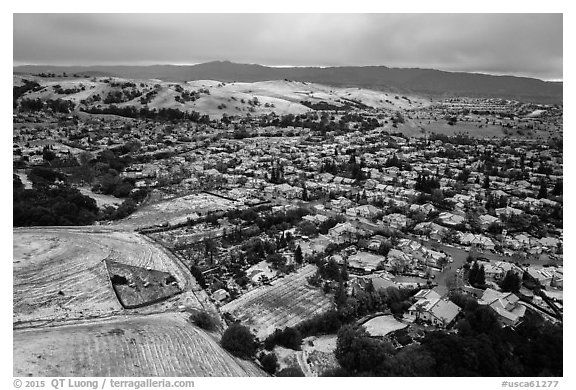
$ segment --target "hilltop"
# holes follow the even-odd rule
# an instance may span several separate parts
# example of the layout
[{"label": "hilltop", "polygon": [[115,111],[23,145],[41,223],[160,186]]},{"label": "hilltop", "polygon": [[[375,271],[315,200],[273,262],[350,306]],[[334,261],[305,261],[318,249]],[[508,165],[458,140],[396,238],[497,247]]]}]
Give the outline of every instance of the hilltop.
[{"label": "hilltop", "polygon": [[216,61],[202,64],[181,66],[172,65],[134,66],[65,66],[27,65],[14,67],[14,72],[31,74],[50,73],[81,74],[91,76],[106,76],[133,79],[156,79],[169,82],[183,82],[193,80],[215,80],[227,82],[255,82],[287,79],[297,81],[315,83],[338,87],[364,88],[387,91],[398,94],[413,94],[439,98],[462,96],[475,97],[492,97],[538,103],[562,103],[563,82],[548,82],[532,78],[509,76],[497,76],[477,73],[449,72],[430,69],[408,68],[391,68],[384,66],[324,67],[294,67],[278,68],[252,64],[239,64],[226,61]]}]

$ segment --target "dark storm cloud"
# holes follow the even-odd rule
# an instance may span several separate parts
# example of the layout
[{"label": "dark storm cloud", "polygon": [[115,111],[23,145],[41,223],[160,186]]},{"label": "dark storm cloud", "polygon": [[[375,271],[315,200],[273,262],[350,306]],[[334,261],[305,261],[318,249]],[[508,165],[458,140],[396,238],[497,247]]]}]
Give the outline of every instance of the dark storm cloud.
[{"label": "dark storm cloud", "polygon": [[105,64],[194,63],[215,60],[227,60],[276,66],[289,65],[301,66],[384,65],[395,67],[434,68],[453,71],[470,71],[522,75],[547,79],[562,79],[562,14],[192,14],[14,14],[14,63],[57,64]]}]

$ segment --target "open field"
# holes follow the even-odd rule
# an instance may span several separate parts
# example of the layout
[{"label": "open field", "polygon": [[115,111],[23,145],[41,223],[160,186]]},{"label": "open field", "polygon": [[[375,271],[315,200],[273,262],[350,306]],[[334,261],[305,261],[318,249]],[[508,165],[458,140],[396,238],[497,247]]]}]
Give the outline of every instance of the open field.
[{"label": "open field", "polygon": [[232,201],[205,193],[199,193],[170,199],[147,205],[116,224],[123,226],[129,225],[134,228],[152,227],[156,225],[185,223],[188,218],[194,219],[206,215],[208,211],[230,210],[241,203]]},{"label": "open field", "polygon": [[289,368],[296,368],[301,370],[305,377],[316,377],[321,376],[326,370],[336,369],[340,367],[334,352],[337,344],[337,335],[323,335],[321,336],[313,336],[303,339],[301,350],[297,351],[279,346],[274,347],[274,352],[278,359],[279,367],[278,371]]},{"label": "open field", "polygon": [[[407,121],[403,124],[399,124],[397,128],[388,125],[384,128],[391,133],[399,132],[408,137],[424,137],[431,134],[436,134],[448,136],[453,136],[461,134],[476,138],[503,138],[507,137],[516,138],[548,138],[549,134],[545,131],[535,130],[523,130],[519,132],[517,129],[506,129],[502,126],[497,124],[495,125],[476,122],[458,122],[453,125],[449,125],[446,120],[424,120],[415,119]],[[478,127],[481,123],[482,127]]]},{"label": "open field", "polygon": [[84,187],[79,187],[78,190],[84,195],[88,196],[92,198],[96,201],[97,206],[100,208],[107,206],[117,207],[124,201],[111,195],[98,194],[91,191],[90,188]]},{"label": "open field", "polygon": [[258,338],[264,339],[278,328],[282,329],[289,326],[293,326],[314,315],[329,310],[333,304],[332,296],[324,294],[320,289],[309,286],[306,279],[316,273],[316,265],[307,265],[298,271],[283,278],[273,281],[270,286],[262,286],[247,293],[235,300],[221,307],[221,312],[227,312],[247,326],[255,333]]},{"label": "open field", "polygon": [[373,318],[363,324],[367,331],[371,336],[380,337],[385,335],[396,330],[402,329],[406,327],[407,325],[400,322],[390,315],[381,315]]},{"label": "open field", "polygon": [[[13,319],[15,323],[23,321],[83,318],[89,316],[109,315],[122,310],[115,296],[102,259],[125,264],[167,272],[174,276],[180,287],[195,291],[197,287],[193,278],[162,249],[153,244],[150,240],[135,233],[120,232],[96,227],[82,228],[15,228],[13,236]],[[182,298],[192,307],[202,306],[191,290]]]},{"label": "open field", "polygon": [[130,316],[107,321],[36,329],[15,330],[13,337],[13,376],[113,376],[162,377],[185,376],[194,377],[201,376],[266,376],[254,363],[237,359],[220,347],[215,337],[190,324],[181,313],[164,313],[146,316]]},{"label": "open field", "polygon": [[331,369],[335,369],[340,367],[334,352],[336,350],[337,342],[337,335],[323,335],[321,336],[314,336],[303,339],[302,352],[303,360],[308,367],[308,371],[314,376],[319,376],[324,372]]},{"label": "open field", "polygon": [[28,179],[27,175],[23,172],[18,172],[17,174],[21,181],[24,186],[25,189],[31,189],[32,187],[32,182]]}]

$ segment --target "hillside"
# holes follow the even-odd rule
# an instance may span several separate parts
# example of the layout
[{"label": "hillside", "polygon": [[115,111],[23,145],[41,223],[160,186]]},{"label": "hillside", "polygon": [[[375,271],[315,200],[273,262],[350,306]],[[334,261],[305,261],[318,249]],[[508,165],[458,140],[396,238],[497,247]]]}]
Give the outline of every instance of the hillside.
[{"label": "hillside", "polygon": [[317,108],[321,105],[336,109],[340,109],[370,107],[391,110],[418,108],[428,105],[429,100],[412,96],[400,97],[392,93],[360,88],[331,87],[314,83],[280,80],[253,82],[223,82],[211,80],[198,80],[186,82],[169,82],[152,79],[134,79],[103,77],[52,77],[48,78],[18,74],[13,76],[15,88],[24,85],[25,81],[38,83],[39,86],[24,93],[16,99],[40,99],[44,101],[60,99],[73,102],[78,109],[102,108],[111,106],[156,109],[171,108],[189,112],[193,111],[208,115],[212,118],[220,118],[224,114],[229,116],[250,114],[255,115],[274,113],[279,115],[290,114],[302,114]]},{"label": "hillside", "polygon": [[13,354],[14,358],[13,372],[14,376],[106,376],[119,377],[123,376],[166,377],[226,377],[265,376],[267,375],[253,363],[234,357],[220,346],[214,336],[190,324],[182,313],[161,313],[147,316],[126,316],[103,321],[96,321],[62,326],[14,330]]},{"label": "hillside", "polygon": [[[84,227],[16,228],[13,232],[13,267],[14,271],[13,318],[13,371],[15,376],[266,376],[253,362],[235,358],[219,345],[219,331],[207,332],[193,325],[188,319],[188,310],[203,310],[216,317],[216,310],[187,269],[162,248],[142,235],[101,227]],[[163,289],[178,289],[182,292],[165,300],[152,300],[137,308],[123,308],[117,288],[120,283],[123,292],[130,294],[129,287],[138,290],[132,294],[145,295],[145,290],[160,289],[157,285],[138,283],[155,275],[171,275],[173,283],[164,285]]]},{"label": "hillside", "polygon": [[253,64],[238,64],[225,61],[218,61],[188,66],[164,65],[142,66],[107,66],[67,67],[38,65],[14,67],[14,72],[35,74],[46,72],[74,74],[78,73],[91,76],[111,76],[135,79],[157,79],[176,82],[195,80],[216,80],[230,82],[254,82],[286,79],[342,87],[356,87],[389,91],[400,94],[415,94],[436,97],[449,97],[458,96],[503,98],[538,103],[561,103],[563,99],[563,84],[559,82],[547,82],[532,78],[508,76],[496,76],[476,73],[448,72],[430,69],[390,68],[383,66],[349,67],[329,67],[325,68],[313,67],[276,68]]},{"label": "hillside", "polygon": [[181,286],[188,290],[176,300],[167,302],[162,306],[173,307],[183,303],[198,309],[203,308],[202,296],[197,296],[191,291],[195,286],[189,285],[195,283],[188,273],[176,264],[163,249],[150,243],[142,236],[129,232],[121,232],[103,228],[91,227],[70,228],[56,227],[54,228],[16,228],[13,235],[14,271],[13,319],[15,323],[41,320],[66,320],[114,314],[123,311],[112,290],[103,260],[116,261],[132,266],[147,267],[172,274]]}]

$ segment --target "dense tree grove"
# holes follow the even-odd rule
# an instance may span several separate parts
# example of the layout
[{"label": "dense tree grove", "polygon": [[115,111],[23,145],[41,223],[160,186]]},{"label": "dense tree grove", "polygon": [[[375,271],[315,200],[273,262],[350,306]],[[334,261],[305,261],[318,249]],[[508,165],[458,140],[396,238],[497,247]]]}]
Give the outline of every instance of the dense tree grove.
[{"label": "dense tree grove", "polygon": [[342,323],[339,316],[337,311],[331,310],[325,313],[319,314],[304,321],[300,323],[296,327],[303,337],[321,334],[327,334],[336,332],[341,327]]},{"label": "dense tree grove", "polygon": [[16,100],[29,91],[38,91],[42,89],[44,87],[42,87],[36,82],[28,80],[23,80],[23,85],[19,86],[13,86],[13,99],[16,104]]},{"label": "dense tree grove", "polygon": [[302,341],[302,336],[297,328],[287,327],[282,330],[278,329],[264,341],[264,345],[266,349],[271,350],[277,345],[295,350],[300,350],[301,345]]},{"label": "dense tree grove", "polygon": [[434,189],[438,189],[440,188],[440,184],[438,178],[419,175],[416,180],[416,182],[415,189],[426,193],[430,193],[431,194]]},{"label": "dense tree grove", "polygon": [[388,342],[382,341],[378,339],[370,337],[364,328],[351,325],[345,325],[339,330],[338,335],[337,346],[335,352],[336,358],[342,367],[354,373],[361,371],[373,371],[385,361],[387,357],[393,353],[394,347]]},{"label": "dense tree grove", "polygon": [[163,121],[180,121],[184,120],[199,123],[208,124],[210,123],[210,119],[208,115],[202,115],[199,113],[194,111],[188,112],[170,108],[162,108],[158,110],[145,107],[138,109],[134,106],[118,107],[114,105],[109,105],[111,106],[100,108],[93,107],[91,108],[84,108],[83,111],[93,114],[109,114],[132,118],[136,118],[149,119]]},{"label": "dense tree grove", "polygon": [[58,99],[51,99],[44,101],[38,98],[39,99],[22,99],[20,102],[20,106],[22,110],[27,111],[39,111],[46,108],[50,109],[54,112],[63,113],[69,113],[73,111],[75,106],[74,102],[66,100]]},{"label": "dense tree grove", "polygon": [[[147,189],[135,189],[134,179],[121,178],[120,174],[131,161],[125,154],[134,147],[127,144],[111,149],[105,149],[94,158],[88,152],[78,156],[78,161],[72,159],[75,164],[69,164],[57,157],[51,149],[47,147],[42,150],[44,160],[50,163],[50,167],[41,166],[32,168],[28,173],[28,177],[33,184],[33,189],[24,189],[18,177],[14,175],[14,226],[48,225],[84,225],[91,224],[97,220],[116,220],[125,218],[136,210],[137,204],[146,198],[148,194]],[[70,187],[69,183],[84,184],[93,184],[92,191],[126,199],[119,207],[105,206],[99,209],[93,199]]]},{"label": "dense tree grove", "polygon": [[[43,170],[37,170],[31,177],[33,184],[33,189],[25,189],[18,176],[14,175],[13,186],[13,226],[49,226],[60,225],[64,226],[77,225],[89,225],[95,221],[99,210],[94,199],[81,194],[78,190],[64,185],[49,184],[51,176]],[[58,179],[59,175],[53,175],[53,181]]]}]

